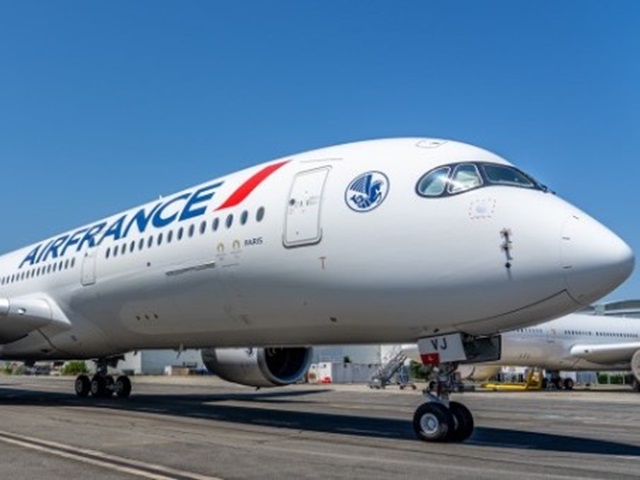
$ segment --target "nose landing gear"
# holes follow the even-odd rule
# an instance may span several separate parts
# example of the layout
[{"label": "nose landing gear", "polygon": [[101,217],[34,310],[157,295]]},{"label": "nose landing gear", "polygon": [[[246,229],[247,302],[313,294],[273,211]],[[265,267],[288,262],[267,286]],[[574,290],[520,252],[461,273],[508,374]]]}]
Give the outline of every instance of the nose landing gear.
[{"label": "nose landing gear", "polygon": [[419,406],[414,413],[413,422],[413,427],[416,434],[421,440],[439,442],[463,442],[472,435],[474,428],[474,419],[468,408],[459,402],[450,401],[449,396],[451,388],[455,381],[454,373],[458,365],[457,363],[446,363],[440,364],[435,385],[434,394],[430,391],[425,391],[426,402]]},{"label": "nose landing gear", "polygon": [[447,442],[464,442],[474,433],[474,419],[468,408],[461,403],[450,400],[450,393],[457,390],[458,381],[454,375],[459,363],[479,363],[499,360],[501,352],[501,340],[499,335],[479,337],[461,333],[453,333],[418,339],[418,349],[422,360],[425,365],[437,367],[436,379],[432,383],[433,387],[423,391],[427,401],[418,407],[413,416],[413,427],[417,437],[424,441]]}]

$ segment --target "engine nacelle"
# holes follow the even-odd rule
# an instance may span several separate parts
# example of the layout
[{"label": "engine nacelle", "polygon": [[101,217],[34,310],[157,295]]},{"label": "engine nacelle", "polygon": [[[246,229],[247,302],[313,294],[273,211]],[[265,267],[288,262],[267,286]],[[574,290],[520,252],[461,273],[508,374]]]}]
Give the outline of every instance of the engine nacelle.
[{"label": "engine nacelle", "polygon": [[257,387],[270,387],[287,385],[295,383],[306,374],[312,359],[312,347],[290,347],[276,348],[270,347],[268,348],[213,348],[203,349],[201,353],[204,365],[211,372],[230,382]]},{"label": "engine nacelle", "polygon": [[486,381],[496,376],[501,371],[501,366],[466,364],[460,364],[456,371],[459,373],[462,380],[482,381]]}]

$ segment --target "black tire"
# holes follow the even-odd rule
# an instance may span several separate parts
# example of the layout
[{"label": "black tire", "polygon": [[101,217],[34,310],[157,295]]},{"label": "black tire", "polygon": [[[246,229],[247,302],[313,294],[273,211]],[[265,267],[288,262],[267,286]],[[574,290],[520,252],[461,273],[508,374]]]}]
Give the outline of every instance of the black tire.
[{"label": "black tire", "polygon": [[640,392],[640,381],[634,377],[632,379],[632,390],[635,392]]},{"label": "black tire", "polygon": [[574,386],[574,382],[572,378],[565,378],[563,381],[563,386],[565,390],[573,390]]},{"label": "black tire", "polygon": [[108,375],[104,377],[105,384],[105,388],[103,393],[103,397],[106,398],[110,398],[114,393],[114,386],[115,382],[113,376],[109,375]]},{"label": "black tire", "polygon": [[98,398],[102,398],[106,396],[106,382],[104,377],[99,375],[95,375],[91,380],[91,384],[90,389],[92,396]]},{"label": "black tire", "polygon": [[77,396],[83,398],[88,396],[91,390],[91,381],[87,375],[79,375],[76,379],[74,385],[75,392]]},{"label": "black tire", "polygon": [[451,401],[449,405],[449,410],[453,419],[452,429],[450,431],[448,440],[452,442],[462,442],[468,439],[472,434],[474,430],[474,419],[469,409],[464,405],[458,402]]},{"label": "black tire", "polygon": [[449,410],[441,404],[433,402],[428,402],[419,406],[414,413],[413,422],[413,427],[416,434],[421,440],[431,442],[439,442],[446,441],[454,421]]},{"label": "black tire", "polygon": [[116,379],[115,385],[115,392],[119,398],[129,398],[132,388],[130,379],[126,376],[121,376]]}]

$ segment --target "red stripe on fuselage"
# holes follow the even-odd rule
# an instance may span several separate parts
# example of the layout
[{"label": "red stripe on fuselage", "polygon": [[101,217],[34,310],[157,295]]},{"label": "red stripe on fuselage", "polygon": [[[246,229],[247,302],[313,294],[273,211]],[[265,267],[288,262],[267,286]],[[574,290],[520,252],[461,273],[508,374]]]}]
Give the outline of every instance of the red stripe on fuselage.
[{"label": "red stripe on fuselage", "polygon": [[270,165],[262,169],[251,177],[233,192],[225,202],[215,210],[220,210],[236,206],[248,197],[248,195],[273,173],[289,161],[284,161]]}]

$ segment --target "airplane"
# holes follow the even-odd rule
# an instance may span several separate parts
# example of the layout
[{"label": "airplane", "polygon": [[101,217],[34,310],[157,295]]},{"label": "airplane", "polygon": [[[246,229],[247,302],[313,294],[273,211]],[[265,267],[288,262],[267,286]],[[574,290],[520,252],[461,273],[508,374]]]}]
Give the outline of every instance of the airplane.
[{"label": "airplane", "polygon": [[[555,388],[573,389],[574,385],[573,379],[569,377],[560,379],[559,371],[633,371],[633,389],[640,392],[640,319],[621,317],[574,313],[540,324],[501,333],[501,358],[497,361],[473,365],[464,365],[464,376],[485,379],[497,373],[501,366],[526,367],[535,367],[544,369],[551,374],[551,381]],[[402,350],[407,357],[418,362],[420,357],[416,344],[402,345]]]},{"label": "airplane", "polygon": [[127,376],[112,377],[108,372],[128,350],[201,348],[205,366],[226,380],[258,387],[293,384],[305,374],[313,344],[420,343],[423,361],[440,364],[437,395],[430,395],[414,414],[413,426],[418,438],[427,441],[464,441],[473,431],[473,415],[463,404],[449,400],[449,387],[457,362],[500,358],[496,334],[567,314],[609,293],[631,274],[636,259],[628,245],[607,228],[498,155],[484,149],[456,141],[413,137],[363,141],[328,147],[274,160],[218,178],[52,237],[0,257],[0,359],[25,361],[83,359],[96,361],[96,374],[75,379],[75,393],[81,397],[130,396],[131,383]]}]

